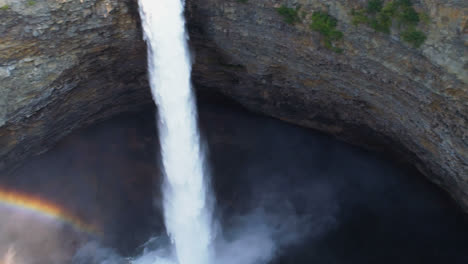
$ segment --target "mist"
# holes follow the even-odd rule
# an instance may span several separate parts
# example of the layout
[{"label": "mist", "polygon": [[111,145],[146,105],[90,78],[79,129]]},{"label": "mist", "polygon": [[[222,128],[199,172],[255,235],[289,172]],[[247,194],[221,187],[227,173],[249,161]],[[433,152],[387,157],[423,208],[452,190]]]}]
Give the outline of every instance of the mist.
[{"label": "mist", "polygon": [[[324,184],[314,185],[316,184],[305,185],[291,193],[280,189],[287,186],[278,179],[272,179],[268,185],[248,186],[253,194],[251,201],[234,211],[223,213],[218,209],[219,226],[217,236],[213,244],[215,255],[215,263],[224,264],[264,264],[269,263],[278,256],[286,253],[289,247],[303,243],[305,239],[317,238],[336,226],[337,221],[334,215],[338,208],[334,196],[330,187]],[[170,245],[170,240],[164,233],[152,238],[141,247],[142,252],[139,256],[131,258],[119,257],[114,250],[102,247],[93,242],[87,244],[75,255],[73,263],[78,264],[90,263],[95,264],[120,263],[147,264],[177,264]],[[306,195],[322,205],[316,207],[317,211],[302,211],[287,197],[294,196],[293,193]]]},{"label": "mist", "polygon": [[[468,247],[468,223],[450,199],[415,170],[389,161],[382,156],[353,147],[312,131],[247,112],[237,106],[203,101],[200,105],[200,126],[206,139],[216,206],[215,216],[219,219],[214,248],[220,260],[226,263],[321,263],[468,263],[464,249]],[[14,240],[14,255],[19,260],[24,253],[28,259],[46,260],[48,256],[64,256],[68,261],[62,263],[86,264],[99,263],[130,263],[151,250],[158,249],[152,257],[158,256],[170,260],[169,239],[165,233],[161,214],[160,169],[154,161],[158,158],[153,109],[143,112],[123,115],[73,134],[51,151],[30,160],[13,175],[1,175],[0,183],[2,187],[29,193],[35,193],[64,207],[78,215],[83,221],[95,223],[100,227],[101,236],[91,237],[56,220],[22,212],[23,222],[10,217],[11,211],[0,211],[0,260],[5,261],[5,256]],[[42,237],[51,237],[47,256],[42,253]],[[23,234],[13,240],[7,236],[8,230]],[[79,242],[69,250],[70,238]],[[26,263],[33,264],[54,263],[46,261]],[[35,239],[23,242],[30,235]],[[29,250],[22,244],[36,247]]]},{"label": "mist", "polygon": [[12,207],[0,204],[0,263],[5,264],[33,264],[40,263],[61,264],[70,262],[70,257],[86,240],[87,235],[75,231],[70,227],[55,219],[25,210]]}]

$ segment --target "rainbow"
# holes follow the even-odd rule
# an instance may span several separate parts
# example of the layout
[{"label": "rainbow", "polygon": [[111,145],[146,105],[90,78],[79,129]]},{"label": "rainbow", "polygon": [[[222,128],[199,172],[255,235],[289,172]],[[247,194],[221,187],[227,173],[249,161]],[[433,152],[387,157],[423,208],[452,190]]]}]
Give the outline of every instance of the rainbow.
[{"label": "rainbow", "polygon": [[98,229],[94,226],[90,224],[86,223],[65,209],[56,204],[45,200],[39,197],[17,191],[13,191],[5,189],[0,186],[0,204],[3,204],[15,207],[24,209],[54,218],[62,221],[67,223],[80,230],[90,234],[96,235],[100,233]]}]

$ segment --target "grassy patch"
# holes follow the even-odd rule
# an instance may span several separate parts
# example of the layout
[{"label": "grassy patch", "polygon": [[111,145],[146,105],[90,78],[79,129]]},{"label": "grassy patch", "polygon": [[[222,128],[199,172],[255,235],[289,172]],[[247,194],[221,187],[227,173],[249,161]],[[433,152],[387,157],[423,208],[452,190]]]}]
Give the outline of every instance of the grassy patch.
[{"label": "grassy patch", "polygon": [[339,40],[343,38],[343,33],[336,29],[337,24],[337,20],[333,17],[326,13],[319,11],[313,13],[312,18],[312,23],[310,24],[310,28],[315,31],[319,32],[323,37],[325,47],[338,53],[342,53],[342,49],[335,47],[334,42]]},{"label": "grassy patch", "polygon": [[413,6],[411,0],[392,0],[385,2],[382,0],[368,0],[366,8],[351,11],[352,19],[352,23],[355,25],[364,24],[372,28],[377,32],[390,33],[392,24],[394,20],[398,22],[399,27],[403,30],[400,35],[403,40],[411,44],[415,47],[420,47],[426,38],[425,34],[421,31],[415,29],[421,21],[428,23],[430,19],[426,14],[417,12]]},{"label": "grassy patch", "polygon": [[298,7],[297,9],[293,8],[290,8],[284,5],[280,6],[282,7],[276,8],[276,10],[283,18],[286,23],[290,24],[294,24],[300,22],[301,20],[298,13]]},{"label": "grassy patch", "polygon": [[402,39],[412,45],[416,48],[420,47],[424,42],[426,39],[426,35],[422,32],[413,28],[411,28],[404,31],[400,34]]},{"label": "grassy patch", "polygon": [[372,13],[377,13],[381,11],[383,7],[383,1],[381,0],[370,0],[368,3],[367,7],[366,9],[367,13],[374,14]]},{"label": "grassy patch", "polygon": [[399,6],[396,2],[390,1],[385,4],[381,10],[382,13],[388,16],[393,17],[397,14]]},{"label": "grassy patch", "polygon": [[369,18],[366,13],[365,10],[361,9],[359,10],[355,10],[353,9],[351,13],[352,17],[352,24],[356,26],[360,24],[366,24],[369,22]]},{"label": "grassy patch", "polygon": [[419,23],[420,19],[419,20],[419,15],[412,6],[406,7],[408,6],[404,6],[401,8],[401,12],[398,17],[399,22],[405,25],[416,25]]},{"label": "grassy patch", "polygon": [[28,6],[32,6],[36,5],[36,1],[32,0],[29,0],[27,3]]},{"label": "grassy patch", "polygon": [[419,17],[421,22],[425,24],[429,24],[431,21],[431,20],[428,14],[424,13],[419,13]]},{"label": "grassy patch", "polygon": [[5,11],[10,9],[10,6],[8,5],[4,5],[0,7],[0,10],[4,10]]}]

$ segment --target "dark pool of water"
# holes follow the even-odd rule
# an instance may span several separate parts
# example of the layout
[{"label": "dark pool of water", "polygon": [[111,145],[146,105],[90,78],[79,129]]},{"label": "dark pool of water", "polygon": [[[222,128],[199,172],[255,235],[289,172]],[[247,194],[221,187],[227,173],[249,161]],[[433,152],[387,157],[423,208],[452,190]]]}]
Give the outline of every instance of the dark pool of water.
[{"label": "dark pool of water", "polygon": [[[258,208],[274,214],[280,221],[292,221],[294,236],[277,250],[274,263],[468,263],[468,222],[466,217],[445,193],[426,181],[417,171],[387,160],[379,155],[356,148],[319,133],[247,112],[234,105],[203,103],[200,109],[201,126],[208,145],[214,187],[218,205],[217,215],[221,217],[223,225],[228,226],[232,219]],[[150,236],[163,228],[160,210],[154,208],[158,205],[160,175],[153,110],[143,112],[124,115],[77,132],[65,139],[52,150],[29,161],[13,175],[0,177],[1,186],[42,196],[63,206],[100,227],[102,242],[108,246],[116,248],[123,254],[130,254]]]}]

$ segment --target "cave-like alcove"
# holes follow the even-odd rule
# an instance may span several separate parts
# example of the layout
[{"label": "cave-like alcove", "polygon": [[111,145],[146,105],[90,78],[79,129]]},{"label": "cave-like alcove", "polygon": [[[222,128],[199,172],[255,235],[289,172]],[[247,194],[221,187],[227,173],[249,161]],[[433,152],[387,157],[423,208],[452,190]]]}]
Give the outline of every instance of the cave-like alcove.
[{"label": "cave-like alcove", "polygon": [[[330,136],[249,112],[224,97],[213,95],[199,99],[200,125],[211,165],[210,170],[217,205],[216,214],[223,229],[223,237],[232,251],[228,257],[240,261],[252,254],[257,254],[273,263],[396,263],[445,263],[463,263],[468,260],[464,250],[468,246],[466,217],[448,196],[410,166],[393,161],[381,154],[364,150],[339,141]],[[3,226],[1,232],[17,236],[16,247],[25,247],[26,256],[49,261],[66,259],[84,245],[87,257],[75,258],[75,263],[99,263],[105,259],[118,263],[123,260],[115,256],[134,256],[141,253],[143,244],[152,236],[165,236],[161,208],[159,151],[153,107],[149,105],[142,111],[119,115],[109,120],[75,132],[68,136],[49,152],[29,160],[10,177],[1,179],[1,185],[8,189],[20,191],[66,208],[82,221],[94,226],[93,232],[87,233],[69,223],[62,224],[32,215],[25,215],[22,221],[31,221],[29,229],[18,230],[14,228],[15,213]],[[44,229],[54,234],[44,249],[51,251],[46,254],[33,246],[36,238],[20,239],[22,232],[37,232]],[[54,239],[60,241],[60,246],[52,243]],[[49,225],[39,223],[50,221]]]},{"label": "cave-like alcove", "polygon": [[[359,3],[336,1],[289,1],[294,8],[281,6],[276,1],[186,0],[184,12],[192,66],[191,76],[197,96],[202,146],[207,155],[208,198],[213,210],[213,249],[220,264],[378,263],[468,263],[468,241],[466,151],[467,112],[466,79],[462,66],[464,47],[460,38],[463,2],[417,2],[415,11],[429,10],[434,20],[423,26],[428,35],[427,43],[417,48],[403,43],[395,34],[388,36],[353,24],[347,14]],[[149,252],[171,254],[162,249],[169,241],[165,228],[162,192],[163,176],[155,110],[148,82],[147,51],[136,0],[26,1],[0,0],[0,177],[0,263],[13,264],[77,264],[134,263],[136,257]],[[310,30],[311,14],[326,9],[344,33],[341,52],[324,47],[323,36]],[[278,8],[301,11],[301,22],[287,23]]]}]

